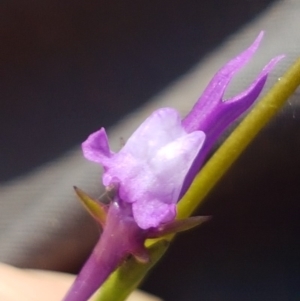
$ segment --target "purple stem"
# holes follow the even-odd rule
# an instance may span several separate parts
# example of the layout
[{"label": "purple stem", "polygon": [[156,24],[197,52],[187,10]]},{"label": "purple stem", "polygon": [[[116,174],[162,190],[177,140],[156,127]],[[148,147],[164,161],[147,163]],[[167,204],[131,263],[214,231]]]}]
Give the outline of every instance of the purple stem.
[{"label": "purple stem", "polygon": [[128,208],[120,206],[118,202],[114,200],[111,204],[109,208],[105,227],[101,236],[92,253],[75,280],[63,301],[87,301],[104,282],[108,277],[126,258],[130,254],[138,254],[143,252],[143,244],[145,237],[144,232],[138,227],[128,211]]}]

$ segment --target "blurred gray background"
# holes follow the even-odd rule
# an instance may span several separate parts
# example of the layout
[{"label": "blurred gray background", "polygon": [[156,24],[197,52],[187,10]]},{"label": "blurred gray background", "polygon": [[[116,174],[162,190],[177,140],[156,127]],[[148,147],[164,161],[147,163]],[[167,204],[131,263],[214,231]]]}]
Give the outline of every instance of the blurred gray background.
[{"label": "blurred gray background", "polygon": [[102,126],[111,126],[125,114],[141,105],[175,79],[187,71],[204,55],[210,51],[241,26],[259,14],[271,1],[239,1],[233,0],[187,1],[169,0],[155,1],[60,1],[52,0],[32,1],[3,1],[0,8],[0,23],[1,45],[0,49],[1,101],[0,138],[1,136],[0,180],[6,181],[26,172],[58,156],[78,144],[92,131]]},{"label": "blurred gray background", "polygon": [[[81,158],[79,145],[89,134],[102,126],[110,128],[112,143],[116,148],[120,147],[120,137],[127,137],[138,123],[156,107],[165,105],[174,106],[186,113],[214,72],[225,62],[250,44],[261,29],[266,29],[266,37],[261,52],[245,77],[248,84],[269,58],[282,52],[287,53],[287,60],[278,68],[282,71],[300,52],[300,43],[298,14],[300,7],[297,0],[274,1],[268,0],[136,1],[23,1],[11,0],[0,3],[0,138],[0,260],[17,266],[77,272],[99,236],[99,230],[76,201],[71,185],[76,185],[96,196],[101,193],[99,168]],[[143,284],[142,288],[160,296],[166,300],[201,300],[205,301],[230,300],[299,300],[300,260],[299,229],[300,125],[296,94],[280,115],[258,138],[209,197],[198,213],[213,215],[213,220],[202,227],[180,236],[175,242],[164,259]],[[245,79],[241,76],[230,89],[231,94],[245,86]],[[137,109],[136,113],[121,121],[123,117]],[[280,74],[278,70],[273,77],[273,83]]]}]

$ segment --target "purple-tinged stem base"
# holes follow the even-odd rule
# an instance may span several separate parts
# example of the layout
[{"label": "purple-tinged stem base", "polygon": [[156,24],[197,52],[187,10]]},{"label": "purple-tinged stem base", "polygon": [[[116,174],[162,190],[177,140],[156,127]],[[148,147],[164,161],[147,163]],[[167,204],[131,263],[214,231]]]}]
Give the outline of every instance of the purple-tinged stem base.
[{"label": "purple-tinged stem base", "polygon": [[101,236],[92,253],[75,280],[63,301],[87,301],[109,276],[126,258],[129,254],[133,254],[141,258],[146,258],[146,252],[144,248],[145,232],[137,226],[131,215],[131,213],[128,208],[120,206],[118,202],[114,201],[110,205],[108,212],[106,223]]}]

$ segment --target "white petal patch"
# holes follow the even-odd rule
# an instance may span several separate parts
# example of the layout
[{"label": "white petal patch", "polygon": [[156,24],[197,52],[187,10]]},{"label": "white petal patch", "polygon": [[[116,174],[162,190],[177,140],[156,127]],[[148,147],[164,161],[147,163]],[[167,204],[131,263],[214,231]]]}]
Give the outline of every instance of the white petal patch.
[{"label": "white petal patch", "polygon": [[166,204],[159,200],[155,199],[149,199],[145,198],[137,202],[133,203],[132,207],[135,220],[140,228],[147,229],[153,227],[158,227],[162,223],[170,221],[174,219],[176,215],[176,204]]},{"label": "white petal patch", "polygon": [[160,149],[149,164],[151,169],[157,178],[157,183],[155,191],[162,197],[168,192],[169,194],[169,198],[168,202],[177,202],[180,191],[185,177],[201,148],[205,139],[205,134],[199,130],[179,138]]},{"label": "white petal patch", "polygon": [[169,108],[164,108],[156,111],[151,114],[139,127],[132,135],[128,140],[121,152],[128,152],[137,157],[144,160],[152,156],[158,149],[181,136],[186,135],[185,131],[181,125],[181,119],[178,112],[176,110]]}]

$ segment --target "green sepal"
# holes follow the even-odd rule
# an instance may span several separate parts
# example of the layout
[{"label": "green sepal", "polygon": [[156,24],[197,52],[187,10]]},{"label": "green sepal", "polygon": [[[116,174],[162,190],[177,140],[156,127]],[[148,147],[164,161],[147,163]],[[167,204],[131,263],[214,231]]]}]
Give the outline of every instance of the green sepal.
[{"label": "green sepal", "polygon": [[103,227],[105,224],[107,215],[108,207],[108,206],[96,200],[91,197],[86,193],[80,189],[75,186],[74,185],[74,189],[81,202],[90,215]]},{"label": "green sepal", "polygon": [[211,217],[209,216],[194,216],[196,217],[185,218],[187,219],[176,220],[165,224],[160,226],[160,227],[149,232],[148,237],[149,238],[157,238],[165,236],[170,234],[174,234],[188,230],[200,225],[201,224],[211,219]]}]

